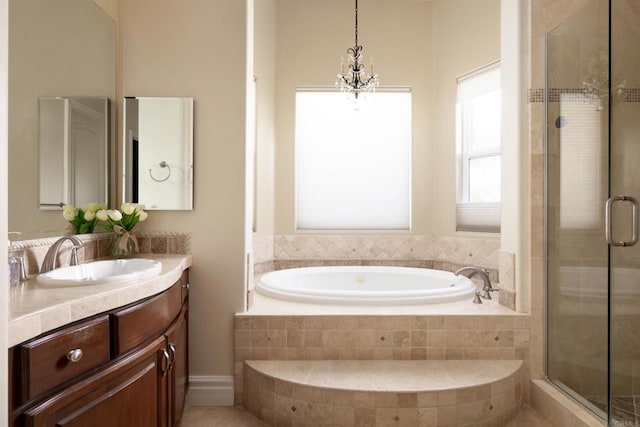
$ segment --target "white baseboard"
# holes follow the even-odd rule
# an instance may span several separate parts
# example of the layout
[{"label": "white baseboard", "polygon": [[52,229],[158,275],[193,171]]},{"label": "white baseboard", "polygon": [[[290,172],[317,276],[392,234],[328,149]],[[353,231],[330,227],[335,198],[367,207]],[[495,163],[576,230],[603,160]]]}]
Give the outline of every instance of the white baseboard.
[{"label": "white baseboard", "polygon": [[233,376],[189,376],[189,387],[185,404],[187,406],[233,406],[234,402],[234,380]]}]

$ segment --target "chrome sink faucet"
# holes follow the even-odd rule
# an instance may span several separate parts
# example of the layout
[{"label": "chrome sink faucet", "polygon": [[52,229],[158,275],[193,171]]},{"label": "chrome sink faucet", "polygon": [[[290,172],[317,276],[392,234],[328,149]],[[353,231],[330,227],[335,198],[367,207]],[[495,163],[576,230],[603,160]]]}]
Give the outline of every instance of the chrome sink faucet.
[{"label": "chrome sink faucet", "polygon": [[[489,278],[487,270],[479,267],[472,266],[468,266],[459,269],[453,273],[457,276],[464,273],[470,273],[466,276],[470,278],[477,274],[480,275],[484,283],[482,291],[482,298],[487,299],[492,299],[490,293],[500,290],[498,288],[493,288]],[[481,303],[481,301],[476,294],[475,303]]]},{"label": "chrome sink faucet", "polygon": [[41,268],[40,273],[44,273],[56,269],[56,263],[57,255],[61,245],[67,240],[71,241],[74,246],[72,249],[70,259],[70,265],[79,265],[77,250],[85,246],[85,244],[77,237],[73,235],[67,235],[69,236],[64,236],[57,240],[49,249],[43,261]]}]

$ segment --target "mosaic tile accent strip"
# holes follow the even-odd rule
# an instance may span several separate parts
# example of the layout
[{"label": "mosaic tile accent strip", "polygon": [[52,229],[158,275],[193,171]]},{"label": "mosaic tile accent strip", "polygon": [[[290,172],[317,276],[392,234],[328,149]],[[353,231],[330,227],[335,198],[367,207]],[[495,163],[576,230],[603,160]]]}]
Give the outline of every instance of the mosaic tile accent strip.
[{"label": "mosaic tile accent strip", "polygon": [[[581,102],[586,102],[584,95],[588,94],[589,90],[585,88],[549,88],[549,102],[559,102],[561,95],[575,95],[575,97],[570,97],[567,99]],[[619,98],[621,102],[636,103],[640,102],[640,88],[626,88],[622,90],[622,94]],[[527,93],[527,99],[528,103],[541,103],[545,102],[544,96],[545,88],[530,88]]]},{"label": "mosaic tile accent strip", "polygon": [[627,89],[623,89],[624,95],[624,102],[636,103],[640,102],[640,88],[629,88]]},{"label": "mosaic tile accent strip", "polygon": [[498,268],[498,255],[500,244],[499,240],[478,239],[442,236],[388,235],[303,235],[290,235],[274,236],[274,260],[299,260],[303,259],[326,260],[338,260],[342,259],[353,260],[361,259],[380,260],[414,260],[427,259],[437,261],[444,261],[464,265],[478,265],[489,268]]},{"label": "mosaic tile accent strip", "polygon": [[[366,426],[378,427],[387,426],[408,427],[423,426],[503,426],[517,416],[521,409],[523,396],[523,381],[522,368],[512,371],[504,377],[499,377],[481,384],[461,387],[451,384],[445,389],[412,390],[394,392],[363,389],[343,389],[331,386],[332,378],[323,378],[323,386],[279,378],[272,370],[286,370],[290,367],[284,361],[273,365],[253,361],[245,365],[246,375],[244,384],[246,408],[258,418],[271,426],[338,426],[343,427]],[[349,370],[349,376],[366,383],[371,381],[376,368],[358,363],[346,363],[332,362],[331,368],[341,370]],[[399,372],[394,380],[395,385],[404,380],[414,381],[431,368],[446,375],[447,363],[419,363],[403,368],[414,370],[411,379]],[[296,371],[305,369],[305,363],[291,367]],[[395,367],[383,367],[390,370]]]},{"label": "mosaic tile accent strip", "polygon": [[530,103],[541,102],[539,103],[544,102],[544,88],[530,88],[527,93],[527,102]]},{"label": "mosaic tile accent strip", "polygon": [[242,403],[243,365],[246,360],[497,360],[523,360],[526,378],[528,378],[530,317],[526,315],[500,316],[341,316],[253,316],[240,314],[235,317],[235,394],[236,404]]}]

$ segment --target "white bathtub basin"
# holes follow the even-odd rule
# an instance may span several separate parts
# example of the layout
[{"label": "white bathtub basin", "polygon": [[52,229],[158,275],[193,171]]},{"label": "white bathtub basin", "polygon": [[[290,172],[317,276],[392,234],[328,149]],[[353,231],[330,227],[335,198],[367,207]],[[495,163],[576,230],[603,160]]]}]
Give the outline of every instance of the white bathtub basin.
[{"label": "white bathtub basin", "polygon": [[135,258],[133,259],[122,259],[98,261],[79,265],[60,268],[38,275],[37,280],[40,285],[54,287],[63,287],[89,285],[118,282],[123,281],[147,279],[158,276],[161,272],[162,266],[160,262],[144,259]]},{"label": "white bathtub basin", "polygon": [[471,300],[477,288],[466,276],[456,276],[450,272],[418,268],[378,266],[330,266],[328,267],[308,267],[275,271],[265,274],[256,281],[256,289],[258,293],[269,297],[283,300],[313,303],[346,304],[365,305],[369,304],[384,305],[422,304],[449,302],[467,299]]}]

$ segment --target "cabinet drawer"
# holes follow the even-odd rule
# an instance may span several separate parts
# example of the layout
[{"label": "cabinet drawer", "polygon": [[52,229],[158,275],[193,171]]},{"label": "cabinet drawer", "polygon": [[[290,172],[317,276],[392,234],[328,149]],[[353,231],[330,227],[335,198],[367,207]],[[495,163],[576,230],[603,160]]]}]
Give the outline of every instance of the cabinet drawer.
[{"label": "cabinet drawer", "polygon": [[57,331],[18,346],[17,348],[23,375],[20,388],[23,401],[31,399],[60,384],[109,361],[109,317],[105,315]]},{"label": "cabinet drawer", "polygon": [[140,345],[150,338],[161,334],[179,314],[182,304],[181,284],[179,280],[169,289],[141,303],[112,313],[113,352],[115,356],[126,352]]},{"label": "cabinet drawer", "polygon": [[146,346],[109,364],[95,374],[67,387],[26,409],[22,418],[24,426],[39,427],[84,427],[88,426],[99,427],[156,427],[165,425],[164,421],[166,409],[162,399],[166,399],[166,390],[162,382],[162,372],[158,355],[165,346],[164,337],[158,337]]}]

